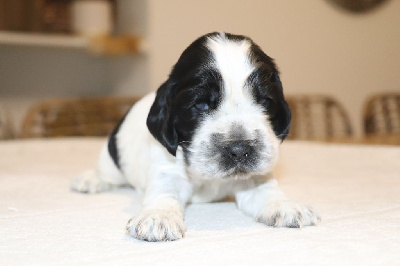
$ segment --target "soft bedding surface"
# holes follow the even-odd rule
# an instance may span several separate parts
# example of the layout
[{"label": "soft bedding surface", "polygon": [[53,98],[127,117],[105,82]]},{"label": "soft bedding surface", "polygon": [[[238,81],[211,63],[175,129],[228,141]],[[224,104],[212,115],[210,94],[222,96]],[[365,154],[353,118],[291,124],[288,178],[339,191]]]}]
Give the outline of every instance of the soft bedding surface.
[{"label": "soft bedding surface", "polygon": [[70,181],[81,171],[93,167],[104,139],[79,138],[75,139],[14,141],[0,142],[0,265],[400,265],[400,148],[387,146],[355,146],[286,141],[281,145],[281,159],[275,173],[283,189],[290,198],[312,205],[322,215],[322,222],[317,226],[298,229],[273,228],[257,223],[237,210],[234,202],[226,202],[192,205],[188,206],[185,216],[187,231],[185,238],[176,242],[150,243],[135,240],[124,234],[125,224],[133,214],[139,211],[142,196],[133,189],[125,188],[101,194],[91,195],[74,193],[69,190]]}]

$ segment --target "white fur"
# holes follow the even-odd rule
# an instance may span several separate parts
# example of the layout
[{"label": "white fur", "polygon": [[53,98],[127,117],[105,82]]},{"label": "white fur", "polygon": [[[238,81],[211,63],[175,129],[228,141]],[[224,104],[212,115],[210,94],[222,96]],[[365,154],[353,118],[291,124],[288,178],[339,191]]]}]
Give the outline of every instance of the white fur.
[{"label": "white fur", "polygon": [[[249,95],[248,94],[249,90],[243,90],[244,85],[247,78],[255,68],[250,62],[248,54],[250,45],[251,45],[248,41],[234,42],[228,40],[223,32],[221,34],[214,37],[210,37],[207,44],[208,48],[213,52],[216,64],[217,67],[223,79],[225,88],[226,98],[232,100],[237,99],[244,98],[248,99]],[[235,109],[235,106],[230,106]]]},{"label": "white fur", "polygon": [[[226,39],[224,33],[208,40],[208,48],[213,52],[216,67],[222,75],[225,89],[223,99],[214,113],[205,119],[198,127],[189,148],[191,155],[189,159],[190,166],[186,166],[182,148],[178,147],[176,157],[172,156],[150,133],[146,125],[146,119],[155,97],[153,92],[137,103],[129,112],[117,135],[117,146],[120,157],[121,171],[115,166],[105,146],[101,154],[96,172],[89,172],[80,177],[72,186],[74,190],[85,192],[99,192],[116,186],[128,184],[145,193],[142,211],[129,221],[126,229],[127,233],[138,239],[150,241],[168,241],[182,238],[186,229],[183,222],[183,210],[188,202],[208,202],[218,200],[229,195],[235,195],[239,209],[261,222],[274,226],[298,227],[315,224],[318,220],[318,216],[312,209],[299,204],[290,202],[280,190],[277,183],[270,174],[278,158],[280,140],[276,137],[268,120],[263,111],[254,101],[249,88],[245,87],[245,81],[254,68],[248,57],[250,42],[232,42]],[[223,178],[230,175],[228,171],[220,168],[215,160],[207,156],[207,145],[211,145],[210,136],[215,133],[220,133],[225,136],[235,127],[240,127],[246,137],[250,140],[256,138],[256,133],[261,134],[264,148],[260,148],[261,159],[251,175],[243,175],[232,178]]]},{"label": "white fur", "polygon": [[[225,135],[234,127],[240,126],[244,131],[248,139],[256,139],[255,133],[258,131],[262,134],[266,149],[262,151],[262,157],[258,168],[251,175],[266,174],[271,171],[277,160],[279,151],[279,140],[275,135],[262,109],[254,101],[250,89],[245,86],[246,80],[254,69],[248,57],[248,52],[250,45],[249,41],[235,42],[231,42],[226,39],[224,33],[208,40],[208,47],[213,52],[215,60],[215,65],[220,72],[224,83],[224,97],[217,111],[200,125],[193,139],[191,147],[191,164],[187,170],[192,179],[211,179],[222,178],[228,174],[226,171],[221,171],[214,157],[208,157],[207,148],[203,143],[208,143],[211,135],[217,133],[221,133]],[[252,176],[237,176],[236,179],[247,179]]]}]

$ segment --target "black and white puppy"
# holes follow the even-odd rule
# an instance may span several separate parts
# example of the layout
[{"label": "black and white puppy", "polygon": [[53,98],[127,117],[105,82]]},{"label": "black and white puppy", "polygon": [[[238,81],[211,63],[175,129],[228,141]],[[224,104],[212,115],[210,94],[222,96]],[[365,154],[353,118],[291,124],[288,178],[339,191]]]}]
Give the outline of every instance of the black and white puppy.
[{"label": "black and white puppy", "polygon": [[229,195],[235,196],[238,208],[258,221],[274,227],[297,227],[315,225],[319,220],[318,214],[308,207],[288,200],[270,174],[279,156],[279,146],[289,131],[291,115],[283,94],[282,86],[277,69],[272,59],[268,56],[248,37],[223,33],[210,33],[199,38],[185,50],[172,70],[167,81],[154,93],[149,94],[133,106],[121,123],[115,128],[101,153],[96,170],[83,173],[71,186],[76,191],[93,193],[128,184],[145,193],[142,210],[129,221],[126,227],[127,233],[138,239],[149,241],[168,241],[182,238],[186,230],[183,219],[183,211],[187,203],[208,202],[219,200]]}]

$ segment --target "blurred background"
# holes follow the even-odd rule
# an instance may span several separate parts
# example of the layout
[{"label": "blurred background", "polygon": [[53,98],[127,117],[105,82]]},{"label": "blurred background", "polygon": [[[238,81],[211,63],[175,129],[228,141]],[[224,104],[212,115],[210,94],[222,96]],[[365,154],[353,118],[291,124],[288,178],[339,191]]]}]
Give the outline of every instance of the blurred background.
[{"label": "blurred background", "polygon": [[[380,135],[378,140],[372,139],[368,142],[399,144],[400,116],[400,0],[309,0],[305,1],[291,0],[278,1],[268,0],[233,1],[229,0],[167,0],[0,0],[0,113],[3,138],[40,137],[71,135],[105,135],[133,101],[154,90],[166,79],[171,68],[185,48],[198,37],[211,31],[222,31],[250,36],[269,56],[275,59],[280,71],[285,93],[292,108],[294,121],[289,137],[293,139],[313,139],[330,141],[355,142],[365,141],[367,136]],[[95,124],[106,121],[107,125],[98,131]],[[110,116],[111,109],[116,110],[114,115]]]}]

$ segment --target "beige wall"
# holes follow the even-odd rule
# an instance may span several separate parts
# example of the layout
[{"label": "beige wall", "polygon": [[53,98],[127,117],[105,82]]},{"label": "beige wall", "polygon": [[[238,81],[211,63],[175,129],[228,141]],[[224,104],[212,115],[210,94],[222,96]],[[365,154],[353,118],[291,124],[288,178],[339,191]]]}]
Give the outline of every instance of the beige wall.
[{"label": "beige wall", "polygon": [[211,31],[225,31],[249,36],[264,49],[266,53],[275,59],[280,69],[284,88],[287,94],[307,93],[322,93],[332,95],[342,102],[350,114],[352,122],[356,127],[356,132],[360,135],[361,125],[362,105],[368,95],[377,92],[391,90],[400,91],[400,1],[396,0],[389,1],[374,12],[362,15],[352,15],[341,11],[333,7],[324,0],[309,0],[305,1],[293,0],[254,0],[244,1],[222,0],[171,0],[165,1],[149,0],[148,36],[150,49],[150,84],[153,90],[165,79],[171,67],[185,47],[198,36]]},{"label": "beige wall", "polygon": [[390,0],[374,12],[363,15],[352,15],[340,11],[328,4],[327,0],[132,0],[118,0],[119,6],[118,33],[137,33],[145,36],[147,43],[147,53],[140,56],[121,58],[93,57],[81,51],[63,50],[55,48],[45,49],[34,47],[14,47],[0,46],[0,101],[12,114],[16,121],[16,128],[29,106],[36,101],[49,97],[110,94],[128,95],[133,94],[142,94],[150,90],[155,90],[166,78],[169,71],[187,45],[201,35],[213,31],[224,31],[251,36],[276,61],[281,71],[281,76],[286,94],[313,93],[322,93],[332,95],[342,102],[349,113],[359,135],[361,131],[362,105],[368,95],[382,91],[400,91],[400,0]]}]

